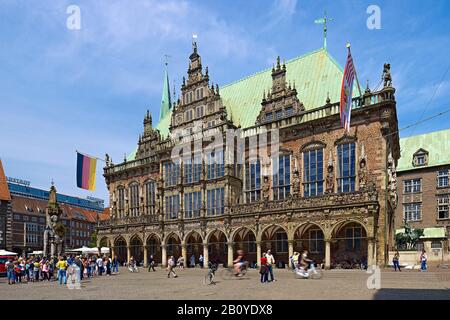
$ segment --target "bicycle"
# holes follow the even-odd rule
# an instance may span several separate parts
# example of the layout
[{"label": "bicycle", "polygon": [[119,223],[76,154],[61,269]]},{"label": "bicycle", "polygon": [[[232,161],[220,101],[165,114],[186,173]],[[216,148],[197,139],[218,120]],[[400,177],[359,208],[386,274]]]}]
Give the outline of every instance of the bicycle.
[{"label": "bicycle", "polygon": [[227,280],[236,279],[240,279],[245,278],[246,275],[248,270],[248,262],[245,262],[241,268],[241,270],[239,274],[236,274],[235,271],[234,267],[229,267],[225,268],[222,270],[221,275],[222,279]]},{"label": "bicycle", "polygon": [[323,275],[322,270],[316,268],[314,262],[311,262],[307,271],[304,270],[298,266],[293,270],[297,278],[308,279],[321,279]]},{"label": "bicycle", "polygon": [[217,284],[214,282],[215,274],[216,270],[217,272],[217,265],[213,265],[215,264],[212,265],[211,264],[208,272],[203,279],[203,283],[204,285],[209,284]]}]

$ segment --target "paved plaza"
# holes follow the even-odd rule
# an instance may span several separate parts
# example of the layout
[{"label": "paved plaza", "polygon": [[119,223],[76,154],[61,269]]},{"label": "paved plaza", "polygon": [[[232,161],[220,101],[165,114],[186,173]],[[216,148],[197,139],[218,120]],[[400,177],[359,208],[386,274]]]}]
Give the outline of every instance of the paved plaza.
[{"label": "paved plaza", "polygon": [[202,280],[207,270],[198,268],[194,269],[177,270],[179,277],[174,279],[168,279],[166,271],[158,268],[156,272],[149,273],[146,269],[141,268],[139,273],[130,273],[123,267],[118,275],[96,277],[88,280],[83,280],[81,290],[71,290],[64,286],[60,286],[55,282],[43,282],[26,284],[8,285],[5,278],[0,278],[0,299],[4,300],[37,299],[68,299],[81,300],[104,299],[164,299],[173,300],[184,299],[216,300],[225,299],[256,299],[260,300],[269,299],[332,299],[336,300],[351,299],[433,299],[450,299],[450,271],[437,269],[422,273],[417,271],[404,271],[400,273],[389,270],[381,270],[381,290],[367,290],[367,280],[370,275],[364,271],[356,270],[337,270],[325,271],[323,278],[318,280],[306,279],[296,279],[293,273],[285,269],[275,269],[275,276],[278,281],[265,284],[259,283],[259,274],[257,270],[251,270],[246,278],[240,279],[225,280],[221,278],[219,268],[216,285],[203,285]]}]

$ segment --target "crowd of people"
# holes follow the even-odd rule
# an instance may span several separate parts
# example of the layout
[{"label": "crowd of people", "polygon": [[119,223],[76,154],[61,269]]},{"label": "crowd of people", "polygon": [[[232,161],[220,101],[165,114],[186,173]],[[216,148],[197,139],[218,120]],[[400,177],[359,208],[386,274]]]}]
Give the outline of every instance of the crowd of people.
[{"label": "crowd of people", "polygon": [[5,264],[7,274],[8,284],[26,283],[44,281],[58,281],[59,284],[67,284],[67,271],[72,266],[77,273],[77,276],[80,281],[86,278],[105,275],[110,276],[111,274],[119,272],[119,262],[117,258],[90,256],[82,256],[68,255],[70,256],[50,257],[32,256],[28,258],[21,257],[17,257],[13,259],[9,259]]}]

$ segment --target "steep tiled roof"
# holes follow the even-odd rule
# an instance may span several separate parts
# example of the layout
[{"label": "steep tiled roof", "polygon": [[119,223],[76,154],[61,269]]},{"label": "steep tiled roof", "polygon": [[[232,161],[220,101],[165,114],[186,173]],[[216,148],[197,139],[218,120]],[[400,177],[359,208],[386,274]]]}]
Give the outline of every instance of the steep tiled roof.
[{"label": "steep tiled roof", "polygon": [[2,163],[0,158],[0,200],[7,201],[11,200],[11,198],[9,190],[4,171]]},{"label": "steep tiled roof", "polygon": [[103,212],[104,213],[99,214],[99,219],[100,221],[109,220],[110,218],[110,208],[105,208]]},{"label": "steep tiled roof", "polygon": [[421,148],[428,151],[428,165],[425,167],[429,167],[450,164],[450,129],[439,131],[418,135],[412,136],[400,139],[401,157],[398,162],[398,166],[397,171],[404,171],[425,168],[422,166],[414,167],[412,163],[413,161],[413,155]]}]

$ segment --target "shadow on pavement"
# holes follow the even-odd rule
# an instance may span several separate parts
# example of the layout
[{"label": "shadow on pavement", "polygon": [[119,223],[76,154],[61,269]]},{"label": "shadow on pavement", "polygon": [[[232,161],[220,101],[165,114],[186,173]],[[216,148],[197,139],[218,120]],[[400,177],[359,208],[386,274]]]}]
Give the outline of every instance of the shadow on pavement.
[{"label": "shadow on pavement", "polygon": [[383,289],[379,289],[374,296],[373,300],[450,300],[450,289],[401,289],[385,288]]}]

